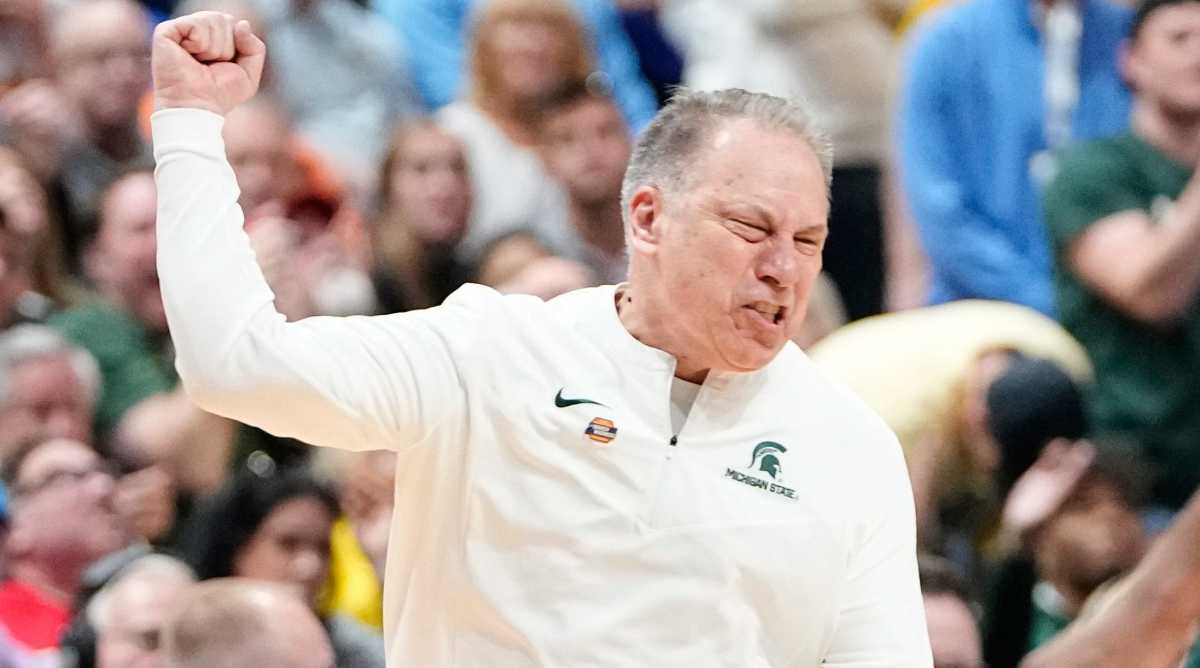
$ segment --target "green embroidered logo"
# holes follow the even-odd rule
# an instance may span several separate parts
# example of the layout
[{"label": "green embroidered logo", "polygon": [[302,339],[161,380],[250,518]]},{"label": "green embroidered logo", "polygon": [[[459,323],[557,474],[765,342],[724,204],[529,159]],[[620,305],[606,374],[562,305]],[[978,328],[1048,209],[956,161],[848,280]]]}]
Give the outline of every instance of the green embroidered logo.
[{"label": "green embroidered logo", "polygon": [[777,454],[786,452],[786,448],[781,444],[771,441],[764,441],[755,446],[752,452],[752,458],[749,466],[751,470],[766,472],[772,479],[782,480],[782,464]]},{"label": "green embroidered logo", "polygon": [[796,490],[782,484],[783,478],[783,466],[781,455],[787,452],[787,448],[775,441],[762,441],[752,449],[750,465],[744,469],[727,468],[724,477],[748,486],[778,495],[793,501],[797,500]]}]

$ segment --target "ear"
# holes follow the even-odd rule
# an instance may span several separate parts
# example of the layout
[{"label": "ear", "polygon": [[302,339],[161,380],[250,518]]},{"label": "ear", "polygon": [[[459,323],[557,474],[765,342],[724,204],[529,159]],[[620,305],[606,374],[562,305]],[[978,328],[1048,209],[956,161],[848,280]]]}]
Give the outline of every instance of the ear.
[{"label": "ear", "polygon": [[663,200],[661,190],[652,186],[641,186],[634,192],[629,203],[629,243],[631,250],[644,254],[654,254],[663,234]]},{"label": "ear", "polygon": [[1121,79],[1127,87],[1136,93],[1136,83],[1140,64],[1134,51],[1136,47],[1133,41],[1127,38],[1120,45],[1118,53],[1118,68]]}]

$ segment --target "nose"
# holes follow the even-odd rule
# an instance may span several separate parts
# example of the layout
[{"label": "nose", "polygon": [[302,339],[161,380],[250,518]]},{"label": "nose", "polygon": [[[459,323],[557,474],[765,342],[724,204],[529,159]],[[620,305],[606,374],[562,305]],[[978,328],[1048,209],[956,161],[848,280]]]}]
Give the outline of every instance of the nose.
[{"label": "nose", "polygon": [[794,286],[799,282],[801,275],[801,256],[794,243],[790,238],[785,240],[776,238],[766,245],[759,257],[756,269],[757,276],[760,280],[770,283],[779,288],[789,288]]},{"label": "nose", "polygon": [[305,548],[297,551],[293,557],[291,567],[293,577],[298,581],[307,585],[317,580],[322,574],[326,561],[317,548]]}]

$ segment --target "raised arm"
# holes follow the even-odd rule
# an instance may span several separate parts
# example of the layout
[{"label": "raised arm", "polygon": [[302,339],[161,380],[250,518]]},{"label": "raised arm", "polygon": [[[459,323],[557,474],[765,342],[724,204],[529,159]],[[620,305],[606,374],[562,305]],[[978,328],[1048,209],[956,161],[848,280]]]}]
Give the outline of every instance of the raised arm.
[{"label": "raised arm", "polygon": [[215,12],[202,12],[161,24],[155,32],[153,50],[156,110],[152,119],[158,191],[158,264],[162,292],[182,381],[190,396],[204,409],[314,444],[353,448],[393,448],[419,441],[429,429],[463,408],[463,392],[455,363],[475,328],[471,309],[460,304],[419,313],[370,318],[313,318],[290,324],[274,309],[273,296],[257,264],[242,226],[236,179],[225,157],[221,139],[222,115],[256,93],[266,48],[245,23]]}]

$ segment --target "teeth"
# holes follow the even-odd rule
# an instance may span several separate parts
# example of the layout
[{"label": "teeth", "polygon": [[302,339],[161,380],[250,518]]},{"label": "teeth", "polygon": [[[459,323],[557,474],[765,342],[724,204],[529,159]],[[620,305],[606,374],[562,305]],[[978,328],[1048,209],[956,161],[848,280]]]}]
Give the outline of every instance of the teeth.
[{"label": "teeth", "polygon": [[780,312],[781,308],[780,306],[763,303],[757,303],[752,307],[759,312],[769,316],[775,316]]}]

